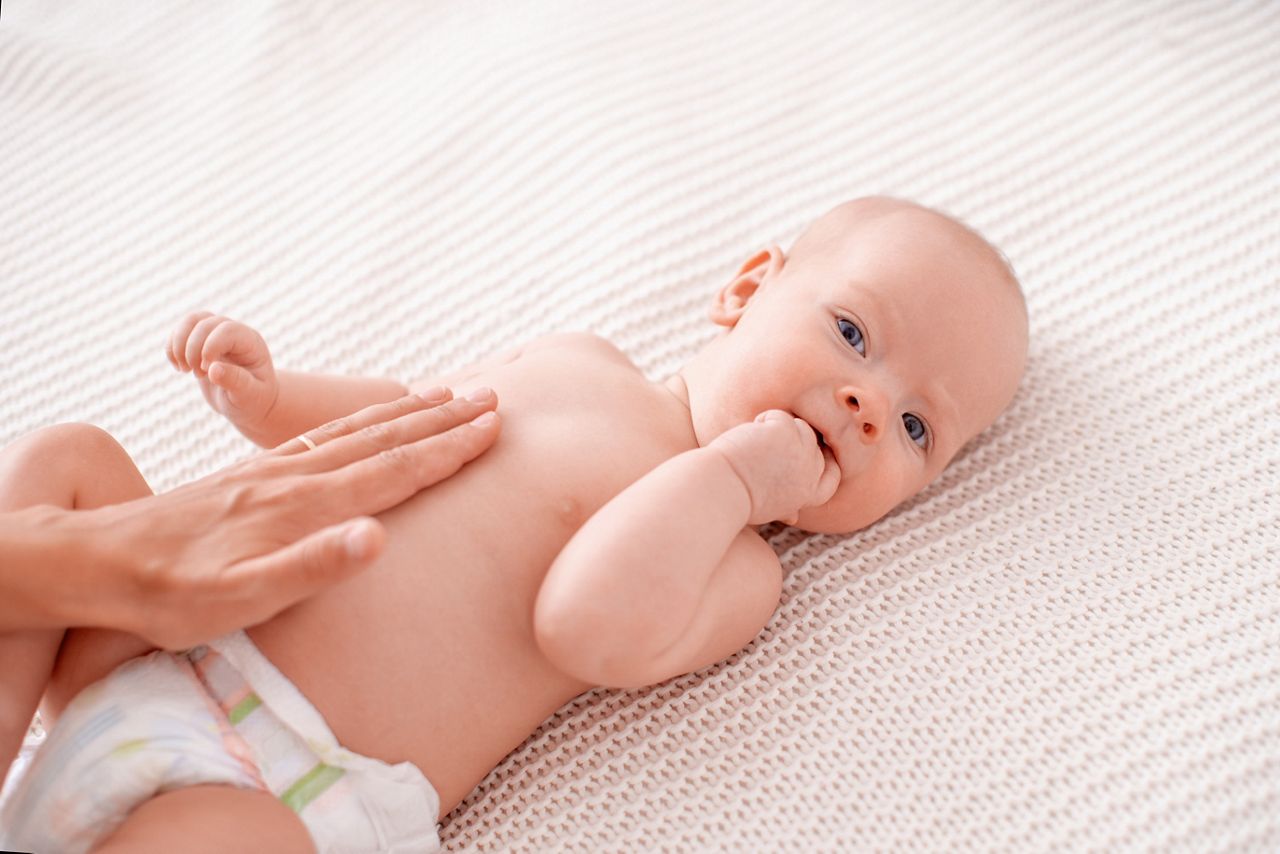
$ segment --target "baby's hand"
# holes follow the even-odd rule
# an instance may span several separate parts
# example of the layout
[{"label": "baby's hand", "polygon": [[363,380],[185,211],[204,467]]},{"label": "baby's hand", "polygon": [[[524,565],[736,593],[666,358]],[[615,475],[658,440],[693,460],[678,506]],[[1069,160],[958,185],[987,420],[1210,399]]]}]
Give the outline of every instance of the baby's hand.
[{"label": "baby's hand", "polygon": [[209,405],[241,429],[258,427],[275,404],[279,388],[269,351],[263,338],[253,329],[239,322],[207,312],[198,312],[186,316],[174,330],[165,351],[169,359],[178,371],[194,371],[202,392]]},{"label": "baby's hand", "polygon": [[820,449],[815,432],[805,421],[778,410],[770,410],[757,416],[753,422],[738,425],[717,437],[708,446],[723,454],[746,488],[751,502],[749,524],[762,524],[776,519],[794,525],[802,508],[822,504],[831,498],[840,482],[841,474],[829,449]]}]

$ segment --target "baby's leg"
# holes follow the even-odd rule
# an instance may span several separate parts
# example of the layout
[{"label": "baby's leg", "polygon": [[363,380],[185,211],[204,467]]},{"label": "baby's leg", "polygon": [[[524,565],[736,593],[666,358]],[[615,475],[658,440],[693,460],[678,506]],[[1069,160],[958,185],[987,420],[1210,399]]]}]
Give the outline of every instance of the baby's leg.
[{"label": "baby's leg", "polygon": [[281,800],[267,792],[210,785],[184,788],[164,793],[139,805],[117,830],[95,850],[96,854],[134,854],[138,852],[218,852],[280,852],[284,854],[314,852],[315,848],[303,823]]},{"label": "baby's leg", "polygon": [[[150,495],[151,491],[124,450],[104,431],[85,424],[61,424],[32,432],[0,451],[0,512],[41,504],[73,509],[88,509]],[[4,681],[0,688],[0,778],[17,752],[53,670],[64,635],[63,630],[35,630],[0,634],[0,673]],[[129,658],[153,647],[126,633],[94,630],[106,642],[128,648]]]}]

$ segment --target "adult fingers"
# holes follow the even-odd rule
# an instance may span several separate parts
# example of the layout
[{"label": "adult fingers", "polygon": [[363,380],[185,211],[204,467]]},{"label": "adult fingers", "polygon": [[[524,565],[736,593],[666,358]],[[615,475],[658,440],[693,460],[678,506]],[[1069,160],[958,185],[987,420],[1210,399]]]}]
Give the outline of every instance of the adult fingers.
[{"label": "adult fingers", "polygon": [[356,433],[335,441],[317,440],[318,448],[298,461],[297,471],[323,471],[337,468],[382,453],[395,453],[398,447],[443,433],[469,421],[497,406],[496,396],[491,393],[479,401],[471,398],[455,399],[434,407],[409,413],[396,419],[371,425]]},{"label": "adult fingers", "polygon": [[287,607],[369,567],[385,546],[386,531],[375,519],[361,518],[326,527],[272,553],[241,562],[223,577],[227,587],[222,591],[232,610],[235,626],[253,625],[266,619]]},{"label": "adult fingers", "polygon": [[[303,434],[317,447],[322,444],[328,445],[375,425],[392,421],[410,413],[443,403],[451,398],[451,391],[446,388],[436,388],[420,394],[409,394],[391,402],[372,405],[352,414],[335,420]],[[296,437],[266,452],[265,456],[293,456],[304,452],[315,453],[312,446],[303,441],[301,437]]]},{"label": "adult fingers", "polygon": [[342,497],[342,505],[351,512],[373,514],[398,504],[419,491],[449,477],[492,445],[500,431],[500,419],[497,412],[490,410],[478,417],[417,441],[393,446],[375,455],[352,463],[339,470],[316,475],[314,479],[320,489]]}]

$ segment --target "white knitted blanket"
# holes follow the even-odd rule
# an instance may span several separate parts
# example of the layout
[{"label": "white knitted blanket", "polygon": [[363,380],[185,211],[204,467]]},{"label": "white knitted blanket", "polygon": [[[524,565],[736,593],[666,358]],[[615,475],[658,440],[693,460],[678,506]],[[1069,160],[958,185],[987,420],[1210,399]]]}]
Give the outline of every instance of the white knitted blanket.
[{"label": "white knitted blanket", "polygon": [[563,708],[499,766],[444,823],[447,848],[485,851],[1274,850],[1280,847],[1280,3],[1267,2],[709,2],[367,2],[255,0],[233,3],[8,0],[0,13],[0,442],[56,420],[92,421],[118,436],[159,491],[233,461],[252,450],[164,360],[162,341],[184,311],[206,307],[256,324],[286,367],[419,378],[546,332],[587,328],[613,339],[656,379],[674,370],[714,333],[704,306],[754,248],[791,239],[833,203],[872,192],[906,196],[957,213],[1005,249],[1023,279],[1031,316],[1030,371],[1009,413],[965,450],[937,484],[871,529],[850,537],[771,533],[789,574],[780,608],[754,644],[725,663],[646,691],[594,691]]}]

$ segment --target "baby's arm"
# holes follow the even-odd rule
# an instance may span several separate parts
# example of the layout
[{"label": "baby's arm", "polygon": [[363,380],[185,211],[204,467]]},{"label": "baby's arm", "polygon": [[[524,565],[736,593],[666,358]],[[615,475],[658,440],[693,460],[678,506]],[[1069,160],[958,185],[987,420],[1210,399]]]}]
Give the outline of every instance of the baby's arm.
[{"label": "baby's arm", "polygon": [[178,371],[193,371],[208,403],[260,447],[271,448],[312,429],[377,403],[391,402],[411,392],[419,394],[435,386],[455,387],[466,385],[485,372],[516,360],[525,352],[554,345],[573,334],[549,335],[505,352],[498,353],[454,373],[412,383],[409,388],[391,379],[327,375],[275,370],[267,345],[259,333],[242,323],[200,311],[184,318],[172,333],[166,349],[169,360]]},{"label": "baby's arm", "polygon": [[545,578],[535,604],[534,624],[537,643],[549,660],[566,673],[593,684],[637,688],[705,667],[738,651],[755,637],[777,607],[782,581],[779,561],[770,547],[749,526],[781,518],[791,520],[802,506],[826,502],[838,484],[839,470],[820,449],[809,425],[779,412],[726,432],[707,446],[677,455],[634,483],[594,514],[564,547]]},{"label": "baby's arm", "polygon": [[275,370],[267,345],[258,332],[239,322],[202,311],[185,317],[172,334],[166,352],[175,369],[194,372],[207,402],[260,447],[271,448],[316,427],[378,403],[391,402],[409,393],[403,384],[389,379],[325,375]]},{"label": "baby's arm", "polygon": [[260,447],[271,448],[312,429],[375,404],[395,401],[409,393],[404,384],[385,378],[327,375],[283,370],[277,372],[278,396],[275,404],[256,432],[242,431]]}]

